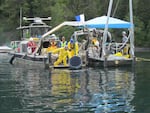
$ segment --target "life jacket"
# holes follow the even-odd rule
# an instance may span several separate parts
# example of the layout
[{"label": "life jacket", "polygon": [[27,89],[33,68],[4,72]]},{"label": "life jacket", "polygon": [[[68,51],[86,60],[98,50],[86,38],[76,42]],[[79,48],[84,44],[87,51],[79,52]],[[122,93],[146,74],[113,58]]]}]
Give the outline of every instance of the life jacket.
[{"label": "life jacket", "polygon": [[57,42],[53,41],[55,42],[50,42],[50,46],[56,46],[57,44]]},{"label": "life jacket", "polygon": [[63,42],[62,41],[60,47],[65,47],[67,45],[67,41]]},{"label": "life jacket", "polygon": [[51,52],[56,49],[57,49],[57,43],[55,42],[51,42],[49,47],[48,47],[46,51],[47,53]]},{"label": "life jacket", "polygon": [[72,45],[69,41],[68,45],[68,49],[71,50],[75,49],[75,44],[73,43]]},{"label": "life jacket", "polygon": [[98,49],[99,49],[99,45],[100,45],[98,40],[94,38],[93,40],[92,38],[92,43],[94,46],[95,47]]},{"label": "life jacket", "polygon": [[37,46],[37,44],[33,41],[29,41],[27,44],[27,50],[28,54],[30,54],[34,52]]}]

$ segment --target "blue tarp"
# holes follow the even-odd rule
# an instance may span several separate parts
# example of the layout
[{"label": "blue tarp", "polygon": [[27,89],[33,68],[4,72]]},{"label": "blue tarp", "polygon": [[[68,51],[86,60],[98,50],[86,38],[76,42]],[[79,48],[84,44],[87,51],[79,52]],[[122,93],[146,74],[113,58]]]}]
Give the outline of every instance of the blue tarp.
[{"label": "blue tarp", "polygon": [[[107,16],[100,16],[102,17],[97,17],[93,19],[89,20],[85,22],[86,27],[91,28],[105,28],[105,25],[107,20]],[[131,27],[131,23],[126,21],[111,17],[109,17],[108,28],[130,28]]]}]

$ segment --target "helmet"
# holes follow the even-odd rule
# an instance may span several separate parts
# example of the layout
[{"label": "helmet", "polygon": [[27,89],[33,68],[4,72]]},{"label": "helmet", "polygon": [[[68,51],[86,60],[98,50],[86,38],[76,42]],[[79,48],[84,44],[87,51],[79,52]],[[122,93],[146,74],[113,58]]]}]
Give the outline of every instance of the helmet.
[{"label": "helmet", "polygon": [[33,41],[33,38],[29,38],[30,41]]},{"label": "helmet", "polygon": [[72,43],[73,45],[74,41],[71,37],[70,42],[71,43]]},{"label": "helmet", "polygon": [[57,35],[53,34],[49,37],[52,39],[56,39],[56,36]]},{"label": "helmet", "polygon": [[126,32],[124,31],[123,30],[122,35],[126,35]]},{"label": "helmet", "polygon": [[53,37],[56,37],[56,35],[54,34],[50,35]]}]

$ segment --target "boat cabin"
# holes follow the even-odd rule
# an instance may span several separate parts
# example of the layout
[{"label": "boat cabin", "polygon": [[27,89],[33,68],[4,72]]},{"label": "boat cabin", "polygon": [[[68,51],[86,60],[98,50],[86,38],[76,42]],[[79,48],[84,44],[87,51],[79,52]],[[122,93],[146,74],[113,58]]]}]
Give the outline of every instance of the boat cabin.
[{"label": "boat cabin", "polygon": [[50,16],[49,18],[38,18],[40,17],[32,18],[28,18],[24,17],[23,19],[25,20],[29,20],[34,22],[28,25],[30,26],[21,26],[16,29],[21,30],[22,34],[21,32],[22,36],[21,35],[22,39],[27,39],[32,37],[33,38],[41,38],[41,36],[49,30],[50,30],[51,26],[47,25],[44,21],[43,23],[43,20],[50,20]]},{"label": "boat cabin", "polygon": [[32,23],[31,23],[27,26],[23,26],[19,25],[21,26],[17,28],[21,33],[21,37],[20,39],[22,40],[18,41],[13,41],[11,42],[11,46],[15,52],[20,53],[25,53],[30,54],[34,52],[39,42],[39,40],[43,34],[47,32],[49,29],[50,31],[51,26],[47,25],[44,21],[43,23],[43,20],[51,20],[51,17],[45,18],[36,17],[34,18],[29,18],[23,17],[23,20],[28,21],[32,21]]}]

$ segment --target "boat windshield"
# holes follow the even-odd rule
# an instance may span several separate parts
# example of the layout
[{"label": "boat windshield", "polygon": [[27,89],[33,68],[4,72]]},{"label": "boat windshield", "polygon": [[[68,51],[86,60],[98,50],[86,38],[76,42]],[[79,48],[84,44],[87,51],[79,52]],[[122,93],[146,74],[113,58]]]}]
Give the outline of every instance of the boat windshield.
[{"label": "boat windshield", "polygon": [[32,28],[30,29],[31,33],[31,37],[34,37],[41,38],[41,36],[49,30],[48,28],[44,27],[34,27],[36,28]]},{"label": "boat windshield", "polygon": [[23,38],[28,38],[32,37],[37,38],[42,38],[40,37],[50,29],[47,27],[33,27],[31,28],[23,29]]}]

